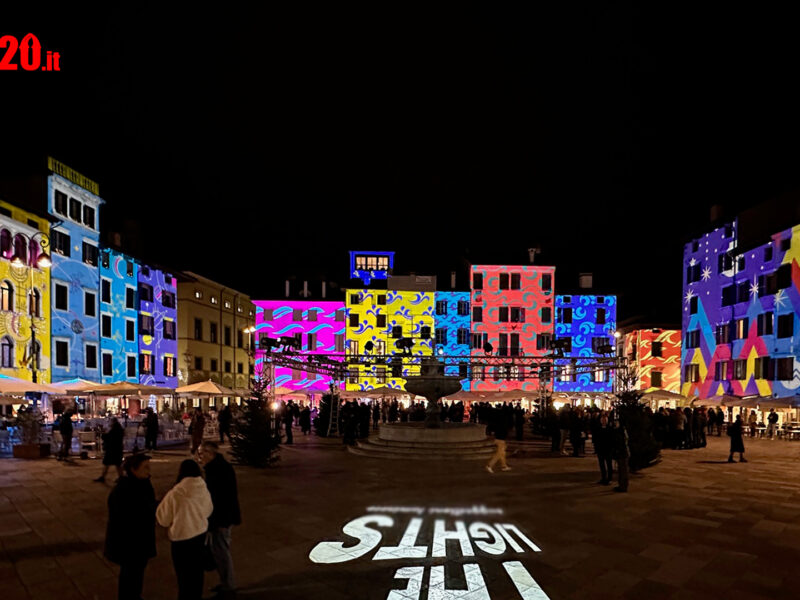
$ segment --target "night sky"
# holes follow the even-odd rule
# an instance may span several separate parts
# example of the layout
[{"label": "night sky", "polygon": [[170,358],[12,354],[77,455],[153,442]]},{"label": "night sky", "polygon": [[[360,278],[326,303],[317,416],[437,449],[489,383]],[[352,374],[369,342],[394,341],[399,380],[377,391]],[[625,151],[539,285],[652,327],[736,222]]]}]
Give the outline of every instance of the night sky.
[{"label": "night sky", "polygon": [[537,264],[555,264],[558,291],[575,292],[578,272],[594,272],[597,293],[620,293],[620,318],[643,314],[677,324],[680,313],[682,243],[708,229],[710,205],[723,203],[731,213],[798,186],[800,114],[796,88],[798,54],[793,29],[796,17],[749,6],[747,12],[721,13],[693,5],[691,14],[619,3],[608,6],[555,3],[520,9],[491,5],[440,10],[399,6],[357,10],[272,7],[241,10],[222,4],[215,13],[166,9],[163,3],[149,7],[107,7],[105,13],[59,9],[3,23],[1,34],[36,33],[45,48],[61,51],[61,72],[0,72],[3,117],[2,176],[40,173],[49,154],[101,184],[103,229],[138,228],[140,245],[129,250],[148,260],[196,271],[262,299],[278,294],[287,275],[324,275],[330,280],[345,281],[348,249],[396,250],[396,272],[446,273],[472,263],[526,264],[528,247],[542,246]]}]

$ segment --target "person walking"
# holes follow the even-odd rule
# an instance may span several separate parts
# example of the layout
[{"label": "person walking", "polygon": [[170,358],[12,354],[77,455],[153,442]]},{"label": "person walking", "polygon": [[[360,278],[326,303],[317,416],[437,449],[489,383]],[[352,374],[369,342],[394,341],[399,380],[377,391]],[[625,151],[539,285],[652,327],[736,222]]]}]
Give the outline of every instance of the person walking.
[{"label": "person walking", "polygon": [[774,439],[774,437],[777,431],[777,425],[779,417],[774,408],[771,409],[767,419],[768,422],[767,433],[770,439]]},{"label": "person walking", "polygon": [[733,458],[734,453],[738,452],[740,456],[739,462],[748,462],[744,457],[745,448],[744,447],[742,433],[743,425],[741,415],[737,415],[734,423],[727,428],[727,435],[730,436],[730,451],[727,463],[731,463],[735,462]]},{"label": "person walking", "polygon": [[71,418],[74,413],[73,413],[72,409],[68,409],[62,414],[59,426],[59,431],[62,437],[62,445],[59,452],[58,460],[68,460],[70,455],[73,432],[73,424]]},{"label": "person walking", "polygon": [[176,484],[163,498],[156,511],[156,517],[159,524],[168,529],[168,536],[171,541],[171,553],[178,584],[178,600],[200,600],[203,594],[205,541],[208,528],[208,518],[213,512],[212,500],[205,482],[202,477],[202,470],[196,461],[188,459],[181,463]]},{"label": "person walking", "polygon": [[118,474],[118,480],[124,475],[121,467],[123,460],[123,452],[124,430],[116,418],[112,418],[111,424],[109,431],[102,433],[103,447],[104,453],[102,463],[104,465],[102,474],[93,481],[103,483],[110,466],[115,466]]},{"label": "person walking", "polygon": [[154,491],[150,478],[150,457],[144,454],[136,454],[126,460],[124,466],[125,475],[120,478],[116,486],[109,495],[108,500],[109,517],[107,526],[104,553],[107,559],[120,566],[118,582],[118,600],[141,600],[145,572],[148,560],[156,556],[155,525],[156,500]]},{"label": "person walking", "polygon": [[191,453],[195,454],[203,440],[204,430],[206,421],[204,416],[200,407],[197,407],[192,418],[191,426],[192,430],[191,434],[192,436]]},{"label": "person walking", "polygon": [[230,444],[230,430],[233,417],[231,409],[229,405],[225,405],[219,413],[218,418],[218,424],[220,440],[219,443],[223,445],[225,436],[227,435]]},{"label": "person walking", "polygon": [[629,456],[628,441],[628,436],[625,428],[621,426],[618,418],[614,420],[611,439],[612,441],[612,457],[617,461],[618,479],[618,486],[614,488],[614,492],[628,492],[628,460]]},{"label": "person walking", "polygon": [[293,436],[292,427],[294,418],[291,403],[291,399],[289,404],[283,406],[282,416],[286,435],[286,444],[293,444]]},{"label": "person walking", "polygon": [[156,450],[159,430],[159,425],[158,416],[151,407],[148,407],[144,421],[145,433],[145,450]]},{"label": "person walking", "polygon": [[311,430],[311,411],[309,407],[305,406],[300,413],[299,423],[301,428],[302,435],[309,435]]},{"label": "person walking", "polygon": [[751,410],[750,414],[748,418],[748,422],[750,433],[750,437],[754,438],[756,436],[758,421],[758,417],[755,410]]},{"label": "person walking", "polygon": [[613,446],[612,431],[607,414],[604,411],[599,418],[599,422],[593,430],[592,435],[592,440],[598,460],[601,475],[601,479],[597,482],[602,485],[608,485],[613,479],[613,462],[612,458]]},{"label": "person walking", "polygon": [[489,421],[488,432],[493,433],[496,441],[496,450],[494,454],[490,459],[485,468],[489,473],[494,473],[493,467],[499,462],[502,471],[508,471],[512,469],[506,464],[506,441],[508,430],[508,424],[505,413],[498,409],[491,409],[491,414]]},{"label": "person walking", "polygon": [[559,449],[562,455],[567,455],[565,448],[566,441],[569,435],[570,419],[570,413],[571,405],[565,404],[559,412],[559,425],[561,437],[560,438],[560,444]]},{"label": "person walking", "polygon": [[213,511],[208,521],[212,552],[221,583],[213,590],[223,595],[232,593],[235,589],[235,581],[233,563],[231,553],[231,532],[232,526],[241,524],[241,516],[235,471],[231,465],[220,452],[216,442],[206,441],[202,444],[200,457],[206,473],[206,484],[212,499]]}]

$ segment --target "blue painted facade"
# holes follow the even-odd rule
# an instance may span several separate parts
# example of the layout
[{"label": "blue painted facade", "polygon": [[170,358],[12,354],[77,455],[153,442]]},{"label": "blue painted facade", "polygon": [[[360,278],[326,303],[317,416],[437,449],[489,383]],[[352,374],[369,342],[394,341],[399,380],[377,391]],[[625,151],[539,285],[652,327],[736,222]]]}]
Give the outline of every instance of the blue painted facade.
[{"label": "blue painted facade", "polygon": [[570,340],[568,348],[563,350],[565,359],[559,359],[555,361],[559,375],[555,378],[554,389],[558,392],[612,392],[613,384],[609,371],[598,371],[594,373],[576,373],[576,367],[583,363],[592,363],[598,358],[611,355],[599,353],[599,347],[605,345],[614,345],[615,341],[614,335],[617,319],[617,296],[583,295],[556,295],[555,340]]},{"label": "blue painted facade", "polygon": [[[101,377],[104,384],[123,380],[135,383],[139,382],[138,371],[139,353],[138,330],[138,276],[139,266],[134,259],[117,251],[106,249],[101,252],[100,265],[100,323],[101,345]],[[110,331],[104,331],[104,319],[110,320]]]},{"label": "blue painted facade", "polygon": [[178,387],[177,372],[178,368],[177,315],[177,282],[173,276],[158,269],[142,265],[138,271],[139,329],[139,383],[173,388]]},{"label": "blue painted facade", "polygon": [[52,250],[51,285],[52,383],[77,378],[100,381],[99,290],[99,210],[104,201],[94,194],[58,175],[48,176],[48,212],[62,221],[52,225],[50,234]]},{"label": "blue painted facade", "polygon": [[[470,291],[458,292],[444,292],[436,291],[434,297],[435,301],[434,310],[435,355],[470,357],[470,352],[471,327]],[[454,365],[445,368],[445,375],[459,375],[459,367]],[[461,378],[462,390],[469,390],[470,382],[469,378]]]},{"label": "blue painted facade", "polygon": [[374,280],[386,280],[392,271],[395,253],[391,251],[350,251],[350,277],[353,279],[361,279],[365,286],[369,285]]}]

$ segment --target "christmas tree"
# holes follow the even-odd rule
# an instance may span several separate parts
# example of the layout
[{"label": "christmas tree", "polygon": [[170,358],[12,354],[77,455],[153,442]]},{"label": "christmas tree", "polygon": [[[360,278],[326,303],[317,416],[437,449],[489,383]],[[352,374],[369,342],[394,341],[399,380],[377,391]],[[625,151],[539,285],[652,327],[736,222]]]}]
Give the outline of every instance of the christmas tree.
[{"label": "christmas tree", "polygon": [[236,461],[240,464],[262,468],[277,460],[277,443],[274,430],[276,426],[273,409],[269,406],[266,392],[267,382],[263,380],[256,380],[253,386],[253,397],[245,402],[243,409],[233,423],[231,434],[232,453]]}]

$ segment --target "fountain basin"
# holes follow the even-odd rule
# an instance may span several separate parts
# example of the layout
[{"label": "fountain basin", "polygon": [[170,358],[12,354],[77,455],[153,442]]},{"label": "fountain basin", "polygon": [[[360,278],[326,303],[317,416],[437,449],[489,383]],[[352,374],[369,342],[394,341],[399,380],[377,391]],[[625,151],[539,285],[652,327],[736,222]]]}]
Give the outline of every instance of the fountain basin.
[{"label": "fountain basin", "polygon": [[417,443],[422,442],[430,442],[446,444],[451,443],[478,442],[486,440],[486,426],[473,423],[441,423],[441,427],[433,428],[426,428],[423,422],[382,424],[379,428],[378,439],[387,441]]}]

